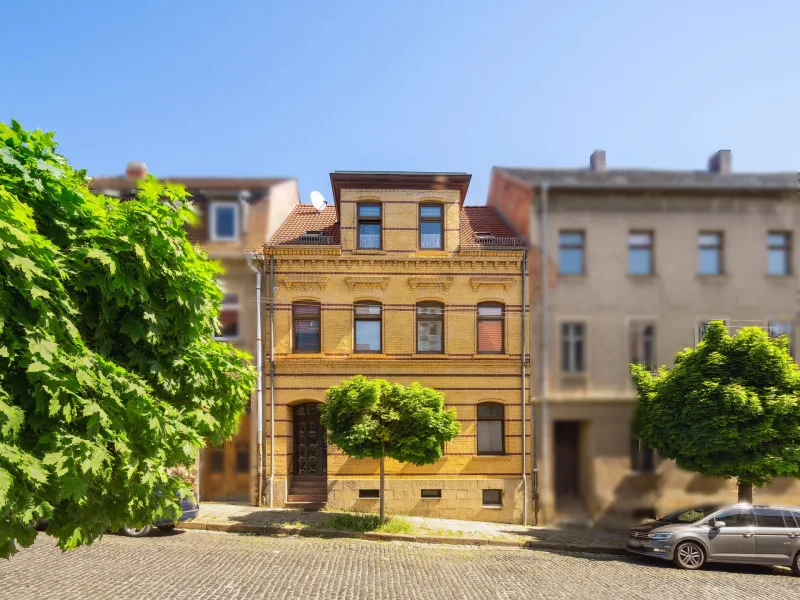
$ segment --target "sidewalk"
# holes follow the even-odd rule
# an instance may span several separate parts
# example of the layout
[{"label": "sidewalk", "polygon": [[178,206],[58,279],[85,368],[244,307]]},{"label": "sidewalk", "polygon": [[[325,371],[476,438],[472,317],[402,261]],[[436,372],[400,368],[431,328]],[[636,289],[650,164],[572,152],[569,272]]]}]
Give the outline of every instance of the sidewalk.
[{"label": "sidewalk", "polygon": [[561,551],[612,554],[625,554],[625,535],[601,531],[562,529],[487,522],[480,522],[406,516],[394,516],[410,529],[409,533],[388,533],[332,529],[328,524],[332,517],[354,515],[350,513],[321,511],[311,512],[283,509],[270,509],[239,505],[203,502],[198,518],[180,523],[179,528],[246,533],[262,535],[294,535],[355,538],[359,539],[465,545],[490,545]]}]

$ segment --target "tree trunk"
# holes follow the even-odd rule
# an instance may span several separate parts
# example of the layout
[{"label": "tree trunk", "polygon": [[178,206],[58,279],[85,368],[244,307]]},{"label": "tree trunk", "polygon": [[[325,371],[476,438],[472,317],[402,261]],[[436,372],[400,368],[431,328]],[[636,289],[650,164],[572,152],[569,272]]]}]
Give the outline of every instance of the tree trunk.
[{"label": "tree trunk", "polygon": [[743,483],[739,480],[738,487],[738,502],[743,503],[748,503],[752,504],[753,498],[753,485],[749,484]]},{"label": "tree trunk", "polygon": [[385,449],[382,449],[382,454],[380,460],[380,473],[379,496],[379,501],[380,523],[382,524],[385,522],[384,501],[385,481],[384,470],[384,465]]}]

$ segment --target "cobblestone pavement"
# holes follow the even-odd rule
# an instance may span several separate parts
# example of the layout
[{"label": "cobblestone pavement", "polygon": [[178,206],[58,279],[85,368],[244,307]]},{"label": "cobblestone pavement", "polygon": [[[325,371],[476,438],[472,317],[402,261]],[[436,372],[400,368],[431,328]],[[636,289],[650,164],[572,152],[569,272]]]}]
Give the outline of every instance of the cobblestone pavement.
[{"label": "cobblestone pavement", "polygon": [[[625,532],[612,532],[593,530],[568,530],[544,527],[536,527],[514,524],[417,517],[403,517],[414,526],[413,534],[457,538],[499,539],[522,542],[549,542],[588,547],[625,548]],[[327,520],[334,513],[325,511],[306,512],[286,509],[270,509],[241,505],[203,502],[201,506],[199,517],[186,528],[212,524],[218,525],[225,523],[253,526],[303,526],[315,528],[324,528]]]},{"label": "cobblestone pavement", "polygon": [[0,600],[102,600],[313,599],[474,599],[685,599],[763,599],[788,600],[800,597],[800,580],[784,568],[713,566],[699,572],[685,572],[657,562],[598,555],[572,555],[484,546],[437,546],[400,542],[373,542],[357,540],[251,536],[210,532],[186,531],[135,539],[108,535],[94,545],[64,554],[55,548],[52,538],[41,536],[34,546],[0,564]]}]

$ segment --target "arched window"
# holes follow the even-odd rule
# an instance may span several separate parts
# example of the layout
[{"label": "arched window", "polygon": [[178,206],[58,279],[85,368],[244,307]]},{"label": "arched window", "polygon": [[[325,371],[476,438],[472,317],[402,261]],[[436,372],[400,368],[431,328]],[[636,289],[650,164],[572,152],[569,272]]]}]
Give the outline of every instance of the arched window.
[{"label": "arched window", "polygon": [[504,351],[504,319],[505,313],[503,304],[489,302],[479,304],[477,308],[477,353],[502,354]]},{"label": "arched window", "polygon": [[321,308],[319,303],[311,302],[297,302],[292,305],[294,340],[294,352],[299,353],[320,353],[320,322]]},{"label": "arched window", "polygon": [[381,352],[382,346],[382,305],[376,302],[365,301],[354,304],[354,328],[355,344],[354,348],[355,352],[376,353]]},{"label": "arched window", "polygon": [[500,455],[505,454],[504,437],[504,405],[494,402],[486,402],[477,405],[477,455]]},{"label": "arched window", "polygon": [[417,353],[443,353],[444,326],[444,304],[433,302],[424,302],[418,304],[416,309],[417,327]]}]

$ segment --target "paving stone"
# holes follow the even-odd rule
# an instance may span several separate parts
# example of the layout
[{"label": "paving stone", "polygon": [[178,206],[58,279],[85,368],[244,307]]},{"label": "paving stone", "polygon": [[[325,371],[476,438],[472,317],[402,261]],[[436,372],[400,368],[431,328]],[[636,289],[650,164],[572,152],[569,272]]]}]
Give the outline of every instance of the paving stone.
[{"label": "paving stone", "polygon": [[717,600],[797,599],[800,581],[784,568],[737,566],[711,566],[699,572],[681,571],[661,562],[624,557],[533,551],[492,546],[448,546],[413,543],[294,537],[267,537],[215,532],[178,530],[170,534],[160,532],[138,539],[109,535],[92,545],[62,554],[52,538],[42,535],[33,546],[0,563],[0,600],[158,600],[331,599],[379,600],[388,599],[580,599],[602,600],[707,598]]}]

